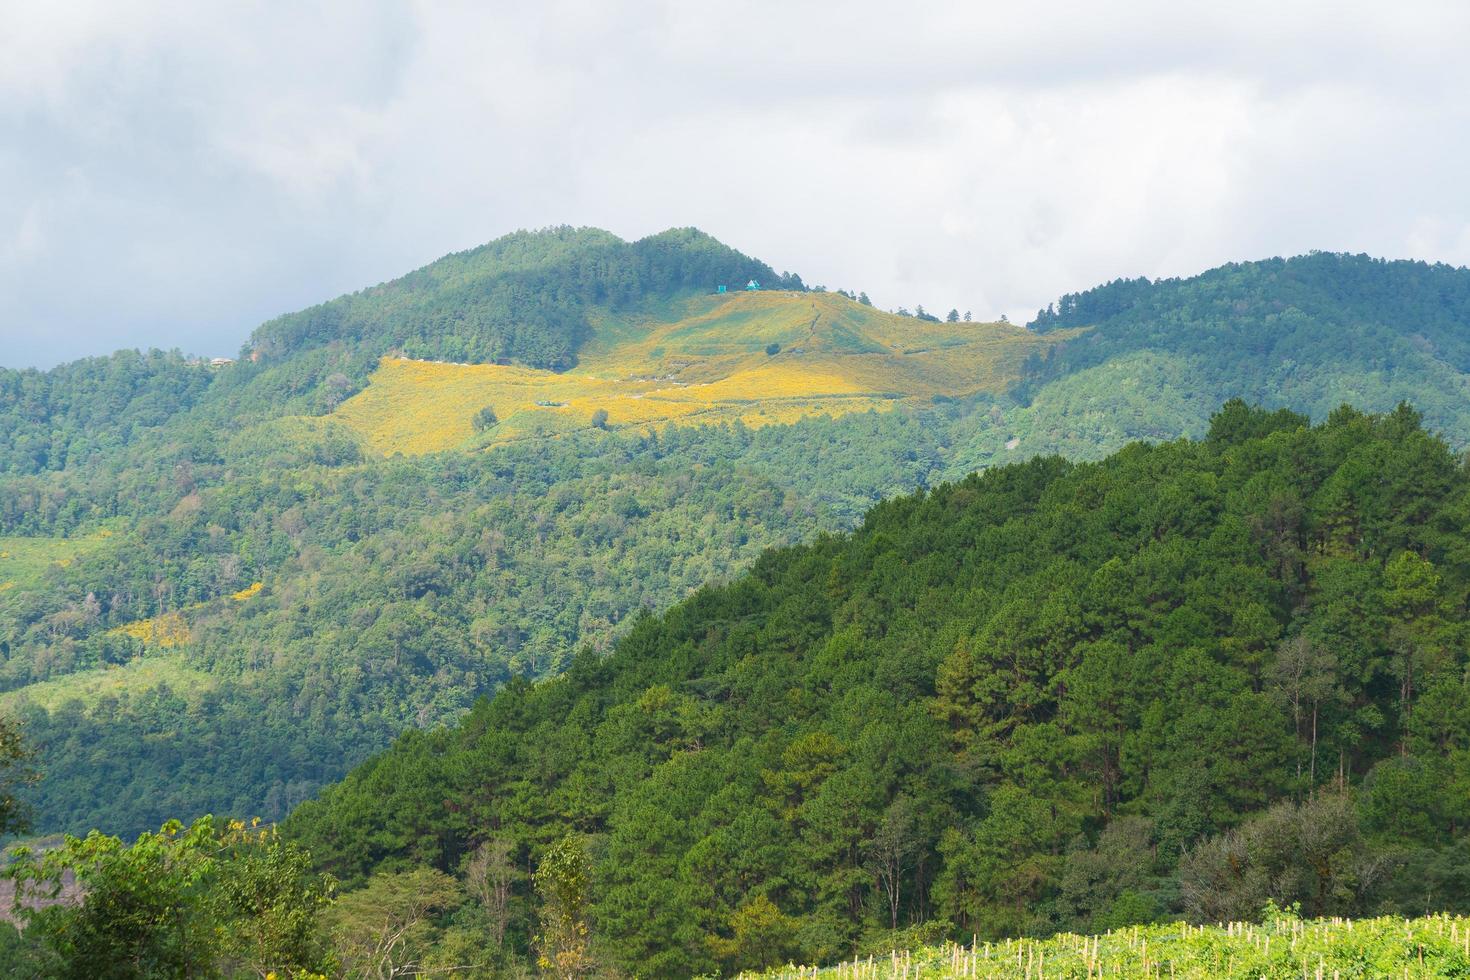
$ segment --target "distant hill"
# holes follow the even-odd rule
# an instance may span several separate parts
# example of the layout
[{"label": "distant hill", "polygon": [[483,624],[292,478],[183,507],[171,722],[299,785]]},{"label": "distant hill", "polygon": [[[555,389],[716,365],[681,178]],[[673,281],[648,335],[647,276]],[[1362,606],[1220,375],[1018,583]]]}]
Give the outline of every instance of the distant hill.
[{"label": "distant hill", "polygon": [[475,249],[449,255],[404,277],[263,323],[245,344],[237,361],[218,370],[178,354],[124,352],[63,365],[50,371],[0,369],[0,473],[24,474],[109,465],[126,445],[146,444],[148,457],[171,452],[170,437],[192,439],[184,454],[207,457],[216,450],[203,428],[227,429],[237,422],[326,413],[362,386],[385,354],[479,364],[505,361],[559,371],[574,365],[594,319],[616,313],[633,315],[650,306],[756,279],[773,289],[802,290],[800,277],[783,275],[694,229],[674,229],[630,243],[599,229],[558,228],[514,233]]},{"label": "distant hill", "polygon": [[475,249],[450,255],[401,278],[266,323],[254,332],[241,357],[265,371],[260,383],[277,390],[285,383],[317,389],[319,407],[329,407],[360,383],[379,357],[394,352],[410,358],[476,363],[511,361],[546,370],[565,370],[576,365],[581,348],[591,336],[593,318],[611,311],[630,313],[693,293],[710,293],[723,284],[736,289],[755,279],[772,288],[802,290],[800,277],[782,275],[693,228],[671,230],[630,243],[597,229],[563,227],[509,235]]},{"label": "distant hill", "polygon": [[1470,445],[1470,270],[1411,261],[1387,261],[1360,255],[1317,253],[1293,258],[1229,264],[1185,280],[1122,280],[1064,297],[1028,325],[1041,334],[1082,329],[1086,331],[1056,349],[1039,353],[1028,367],[1030,378],[1015,394],[1031,406],[1032,423],[1055,448],[1073,452],[1127,438],[1163,438],[1203,432],[1209,415],[1226,399],[1236,397],[1271,407],[1289,407],[1319,419],[1344,402],[1379,412],[1407,400],[1423,412],[1428,425],[1459,447]]}]

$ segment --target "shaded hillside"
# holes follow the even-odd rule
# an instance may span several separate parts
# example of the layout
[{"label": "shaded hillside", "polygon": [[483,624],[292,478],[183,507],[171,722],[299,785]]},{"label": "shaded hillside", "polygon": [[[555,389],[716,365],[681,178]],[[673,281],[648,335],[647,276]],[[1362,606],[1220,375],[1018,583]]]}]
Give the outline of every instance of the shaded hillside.
[{"label": "shaded hillside", "polygon": [[[349,884],[421,864],[453,874],[483,841],[510,851],[517,867],[535,867],[555,840],[589,853],[591,949],[605,964],[652,977],[840,959],[896,927],[986,937],[1142,922],[1178,914],[1208,920],[1255,915],[1270,896],[1314,914],[1360,914],[1371,909],[1470,908],[1457,863],[1464,852],[1470,728],[1465,649],[1470,570],[1470,476],[1408,408],[1377,418],[1342,409],[1313,429],[1299,416],[1228,404],[1204,441],[1133,446],[1094,465],[1039,458],[876,506],[857,532],[767,554],[744,576],[637,624],[608,657],[585,653],[556,681],[511,684],[451,730],[410,734],[291,817],[288,830]],[[510,957],[525,954],[535,901],[520,887],[507,913]]]}]

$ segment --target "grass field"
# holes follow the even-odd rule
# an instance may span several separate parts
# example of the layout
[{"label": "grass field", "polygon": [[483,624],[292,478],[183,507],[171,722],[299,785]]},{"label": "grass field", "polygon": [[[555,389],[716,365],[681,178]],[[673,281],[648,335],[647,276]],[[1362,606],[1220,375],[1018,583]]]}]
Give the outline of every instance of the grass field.
[{"label": "grass field", "polygon": [[101,667],[53,678],[0,695],[0,711],[11,711],[24,699],[52,711],[71,700],[79,700],[90,707],[104,697],[144,691],[166,682],[175,692],[183,693],[207,689],[215,684],[214,678],[207,673],[187,666],[181,653],[136,659],[124,665]]},{"label": "grass field", "polygon": [[[1063,339],[1060,335],[1041,337],[1006,323],[932,323],[886,313],[831,293],[761,292],[699,297],[672,305],[663,316],[601,317],[574,370],[558,373],[508,365],[468,365],[384,358],[367,388],[338,407],[332,417],[354,430],[373,451],[412,454],[552,436],[592,425],[596,413],[605,411],[608,428],[642,430],[668,425],[743,422],[753,426],[794,421],[805,416],[885,410],[904,402],[1001,390],[1016,378],[1027,355]],[[501,421],[486,433],[475,433],[473,418],[484,407],[491,407]]]},{"label": "grass field", "polygon": [[104,529],[88,536],[72,538],[30,537],[0,537],[0,593],[15,588],[29,588],[39,586],[48,568],[68,565],[78,557],[103,547],[113,537],[113,531]]},{"label": "grass field", "polygon": [[743,976],[747,979],[792,980],[799,978],[995,978],[1151,978],[1267,978],[1321,980],[1386,978],[1470,977],[1470,918],[1456,917],[1302,920],[1285,915],[1263,924],[1239,923],[1200,927],[1180,923],[1127,928],[1096,936],[1061,935],[1049,939],[949,945],[863,957],[828,968],[790,967]]}]

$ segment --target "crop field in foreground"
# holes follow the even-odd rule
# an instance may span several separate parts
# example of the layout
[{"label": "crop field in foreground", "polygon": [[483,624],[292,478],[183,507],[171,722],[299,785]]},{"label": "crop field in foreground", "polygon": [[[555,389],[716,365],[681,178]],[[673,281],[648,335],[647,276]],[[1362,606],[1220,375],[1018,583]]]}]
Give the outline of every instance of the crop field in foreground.
[{"label": "crop field in foreground", "polygon": [[[369,449],[383,454],[432,452],[550,436],[593,425],[599,412],[607,428],[645,430],[672,424],[741,423],[754,426],[792,422],[809,415],[840,415],[986,391],[998,392],[1017,379],[1026,356],[1066,338],[1042,337],[1006,323],[934,323],[875,310],[836,294],[770,292],[697,297],[675,305],[661,317],[602,318],[574,369],[560,373],[512,365],[464,364],[384,358],[365,389],[339,406],[331,417],[354,430]],[[473,419],[488,406],[499,422],[478,434]]]},{"label": "crop field in foreground", "polygon": [[770,980],[869,978],[1012,978],[1068,980],[1113,977],[1146,978],[1279,978],[1283,980],[1343,980],[1347,978],[1391,978],[1470,977],[1470,918],[1441,915],[1410,919],[1401,918],[1300,920],[1286,915],[1263,924],[1240,923],[1196,927],[1183,923],[1130,927],[1095,936],[1065,934],[1042,940],[1023,939],[961,946],[952,944],[859,957],[830,968],[788,967],[743,977]]}]

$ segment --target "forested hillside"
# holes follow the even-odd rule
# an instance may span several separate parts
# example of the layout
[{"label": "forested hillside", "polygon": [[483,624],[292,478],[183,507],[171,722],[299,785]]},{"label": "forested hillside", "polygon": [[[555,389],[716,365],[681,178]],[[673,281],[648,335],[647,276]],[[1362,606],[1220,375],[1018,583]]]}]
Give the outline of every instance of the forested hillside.
[{"label": "forested hillside", "polygon": [[242,425],[328,412],[360,388],[385,354],[456,361],[502,361],[562,370],[571,365],[590,334],[589,317],[637,316],[646,307],[756,277],[775,288],[803,290],[799,277],[781,274],[693,229],[675,229],[631,243],[599,230],[562,227],[505,236],[479,248],[450,255],[397,280],[269,321],[252,333],[237,362],[218,370],[174,352],[124,352],[63,365],[50,371],[0,369],[0,476],[11,484],[0,502],[0,533],[61,523],[68,528],[96,517],[166,504],[156,485],[172,479],[180,465],[207,479],[215,464],[258,465],[265,447],[297,446],[308,461],[348,462],[358,450],[340,429],[300,423],[239,438]]},{"label": "forested hillside", "polygon": [[1036,434],[1064,452],[1086,452],[1100,442],[1115,448],[1120,438],[1163,438],[1203,432],[1209,414],[1227,398],[1239,397],[1270,407],[1290,407],[1318,419],[1345,402],[1370,411],[1386,411],[1406,399],[1423,412],[1429,425],[1459,447],[1470,441],[1470,273],[1461,268],[1333,253],[1315,253],[1291,258],[1229,264],[1185,280],[1119,280],[1063,299],[1040,313],[1029,326],[1042,334],[1086,326],[1087,334],[1033,360],[1031,378],[1015,395],[1027,404]]},{"label": "forested hillside", "polygon": [[[597,434],[475,455],[446,454],[340,467],[297,465],[194,489],[167,513],[118,522],[115,532],[67,538],[0,538],[0,575],[19,584],[0,593],[1,632],[0,703],[21,715],[47,758],[48,777],[35,789],[41,826],[135,832],[182,811],[225,810],[276,817],[405,728],[450,720],[508,677],[556,671],[583,643],[601,649],[639,608],[661,608],[707,582],[728,578],[767,548],[852,524],[873,501],[933,480],[940,464],[937,426],[899,412],[752,430],[740,428],[678,429],[653,438]],[[184,628],[163,642],[143,642],[134,626],[174,615]]]},{"label": "forested hillside", "polygon": [[[850,525],[873,501],[929,482],[942,464],[943,417],[957,408],[929,401],[934,392],[1001,394],[1038,340],[1017,327],[919,323],[834,294],[817,295],[695,232],[672,232],[629,245],[602,233],[557,229],[511,236],[393,283],[260,328],[240,363],[212,368],[175,355],[119,355],[48,372],[13,372],[14,395],[5,402],[19,432],[0,507],[0,699],[45,753],[49,776],[34,793],[40,828],[140,832],[173,815],[225,810],[278,817],[404,729],[450,721],[510,677],[552,674],[583,644],[601,650],[637,609],[661,607],[745,567],[764,549]],[[363,410],[349,362],[378,370],[380,353],[488,356],[482,351],[416,349],[410,334],[450,310],[464,329],[491,330],[508,280],[564,299],[603,374],[632,380],[610,414],[538,405],[560,380],[585,387],[605,382],[585,372],[535,373],[537,344],[506,341],[517,364],[439,364],[399,357],[398,364],[470,373],[466,396],[410,381],[383,399],[380,372]],[[457,452],[386,458],[372,437],[374,418]],[[546,378],[520,414],[557,420],[527,429],[498,385],[500,376]],[[757,277],[780,292],[717,297],[712,287]],[[469,440],[494,396],[506,418]],[[659,406],[644,427],[625,414],[637,405]],[[793,422],[753,431],[745,417]]]},{"label": "forested hillside", "polygon": [[[109,357],[96,357],[63,365],[50,371],[0,369],[0,475],[11,476],[79,468],[98,459],[117,456],[135,438],[166,423],[177,414],[196,405],[214,377],[206,366],[191,362],[176,353],[121,351]],[[6,507],[5,523],[11,527],[20,515]]]},{"label": "forested hillside", "polygon": [[1409,407],[1373,417],[1342,407],[1314,428],[1300,415],[1227,404],[1202,440],[1133,445],[1095,464],[1043,457],[877,505],[856,531],[765,554],[747,574],[637,623],[609,655],[581,653],[561,677],[533,685],[517,678],[450,729],[412,733],[292,815],[285,830],[368,904],[389,902],[411,874],[459,877],[419,941],[461,961],[475,950],[506,964],[535,954],[659,977],[825,961],[917,939],[1097,930],[1183,915],[1196,921],[1256,917],[1269,898],[1316,916],[1470,908],[1464,875],[1470,748],[1466,648],[1470,569],[1470,474]]},{"label": "forested hillside", "polygon": [[[1065,302],[1034,329],[888,314],[847,293],[813,290],[690,229],[625,243],[601,231],[561,229],[511,235],[388,283],[261,326],[235,363],[215,368],[176,354],[123,352],[46,371],[0,372],[0,709],[23,717],[49,768],[35,795],[39,828],[135,832],[210,810],[280,816],[404,730],[450,722],[509,678],[555,674],[583,646],[604,651],[642,609],[658,609],[747,568],[763,550],[853,527],[874,502],[1042,453],[1094,460],[1134,439],[1203,434],[1209,413],[1237,392],[1322,417],[1342,399],[1383,412],[1407,395],[1456,448],[1463,445],[1458,350],[1469,271],[1329,255],[1229,266],[1183,282],[1115,284]],[[750,277],[773,289],[720,296]],[[1277,361],[1288,352],[1294,365],[1288,385]]]}]

